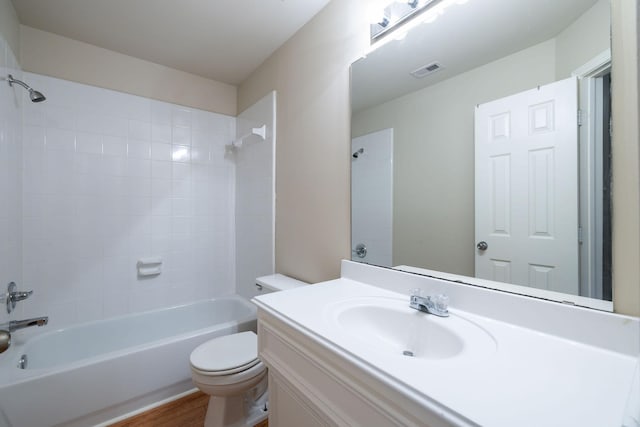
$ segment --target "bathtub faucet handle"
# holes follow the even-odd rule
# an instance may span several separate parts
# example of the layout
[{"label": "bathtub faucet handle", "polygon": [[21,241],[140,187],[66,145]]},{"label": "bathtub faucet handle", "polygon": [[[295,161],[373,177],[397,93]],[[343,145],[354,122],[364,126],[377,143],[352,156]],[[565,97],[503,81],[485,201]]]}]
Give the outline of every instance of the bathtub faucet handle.
[{"label": "bathtub faucet handle", "polygon": [[7,293],[6,302],[7,312],[11,313],[15,307],[18,301],[21,301],[26,299],[33,294],[33,290],[27,291],[17,291],[17,286],[14,282],[10,282],[8,286]]}]

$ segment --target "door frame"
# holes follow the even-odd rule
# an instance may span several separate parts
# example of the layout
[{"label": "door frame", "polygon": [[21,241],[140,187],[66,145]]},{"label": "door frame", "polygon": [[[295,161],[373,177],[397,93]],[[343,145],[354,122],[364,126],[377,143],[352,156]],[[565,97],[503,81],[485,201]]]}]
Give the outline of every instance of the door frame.
[{"label": "door frame", "polygon": [[602,76],[611,72],[611,50],[608,48],[574,71],[571,75],[578,78],[579,114],[579,192],[580,199],[579,212],[580,236],[579,254],[580,266],[580,292],[582,296],[599,299],[603,298],[603,261],[602,222],[599,212],[602,212],[602,198],[595,195],[602,194],[602,184],[596,178],[602,175],[602,157],[596,148],[602,145],[602,121],[597,118],[602,116],[603,100],[601,94]]}]

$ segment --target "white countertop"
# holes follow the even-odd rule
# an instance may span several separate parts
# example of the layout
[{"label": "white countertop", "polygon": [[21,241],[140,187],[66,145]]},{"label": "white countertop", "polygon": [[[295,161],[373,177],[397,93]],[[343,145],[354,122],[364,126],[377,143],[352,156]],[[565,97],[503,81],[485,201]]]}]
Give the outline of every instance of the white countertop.
[{"label": "white countertop", "polygon": [[[459,357],[431,360],[415,358],[375,351],[335,325],[328,313],[331,306],[344,300],[366,296],[396,299],[408,302],[408,296],[345,278],[283,292],[256,297],[258,307],[278,315],[293,326],[304,330],[320,342],[345,354],[369,369],[374,369],[394,387],[406,390],[408,396],[417,396],[427,402],[437,402],[451,412],[471,421],[469,425],[479,425],[491,427],[541,427],[560,426],[601,427],[622,425],[638,363],[639,356],[591,345],[458,309],[453,299],[450,308],[451,316],[457,316],[473,322],[489,333],[495,340],[495,350],[477,357]],[[438,318],[437,321],[447,322],[449,318]]]}]

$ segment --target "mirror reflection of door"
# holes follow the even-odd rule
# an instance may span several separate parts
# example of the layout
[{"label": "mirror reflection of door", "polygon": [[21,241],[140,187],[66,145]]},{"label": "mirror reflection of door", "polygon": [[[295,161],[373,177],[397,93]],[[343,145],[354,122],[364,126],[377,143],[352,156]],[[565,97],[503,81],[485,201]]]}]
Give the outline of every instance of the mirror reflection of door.
[{"label": "mirror reflection of door", "polygon": [[476,277],[579,295],[578,184],[578,113],[577,80],[570,78],[477,106],[475,118],[476,186],[475,214],[477,247],[476,254]]},{"label": "mirror reflection of door", "polygon": [[393,198],[393,129],[389,128],[358,137],[353,139],[351,147],[352,175],[351,189],[352,197],[352,260],[388,267],[392,266],[392,234]]}]

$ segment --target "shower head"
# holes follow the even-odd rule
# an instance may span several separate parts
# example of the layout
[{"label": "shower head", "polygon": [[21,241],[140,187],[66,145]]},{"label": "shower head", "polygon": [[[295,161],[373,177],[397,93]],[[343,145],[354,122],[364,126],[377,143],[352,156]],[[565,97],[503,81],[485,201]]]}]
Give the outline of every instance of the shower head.
[{"label": "shower head", "polygon": [[361,147],[360,149],[353,153],[352,156],[355,159],[357,159],[361,153],[362,155],[364,151],[363,147],[362,149]]},{"label": "shower head", "polygon": [[7,79],[10,86],[13,86],[13,82],[23,87],[28,90],[30,99],[33,103],[45,101],[46,97],[40,92],[32,88],[23,82],[19,80],[13,78],[12,74],[9,74]]}]

